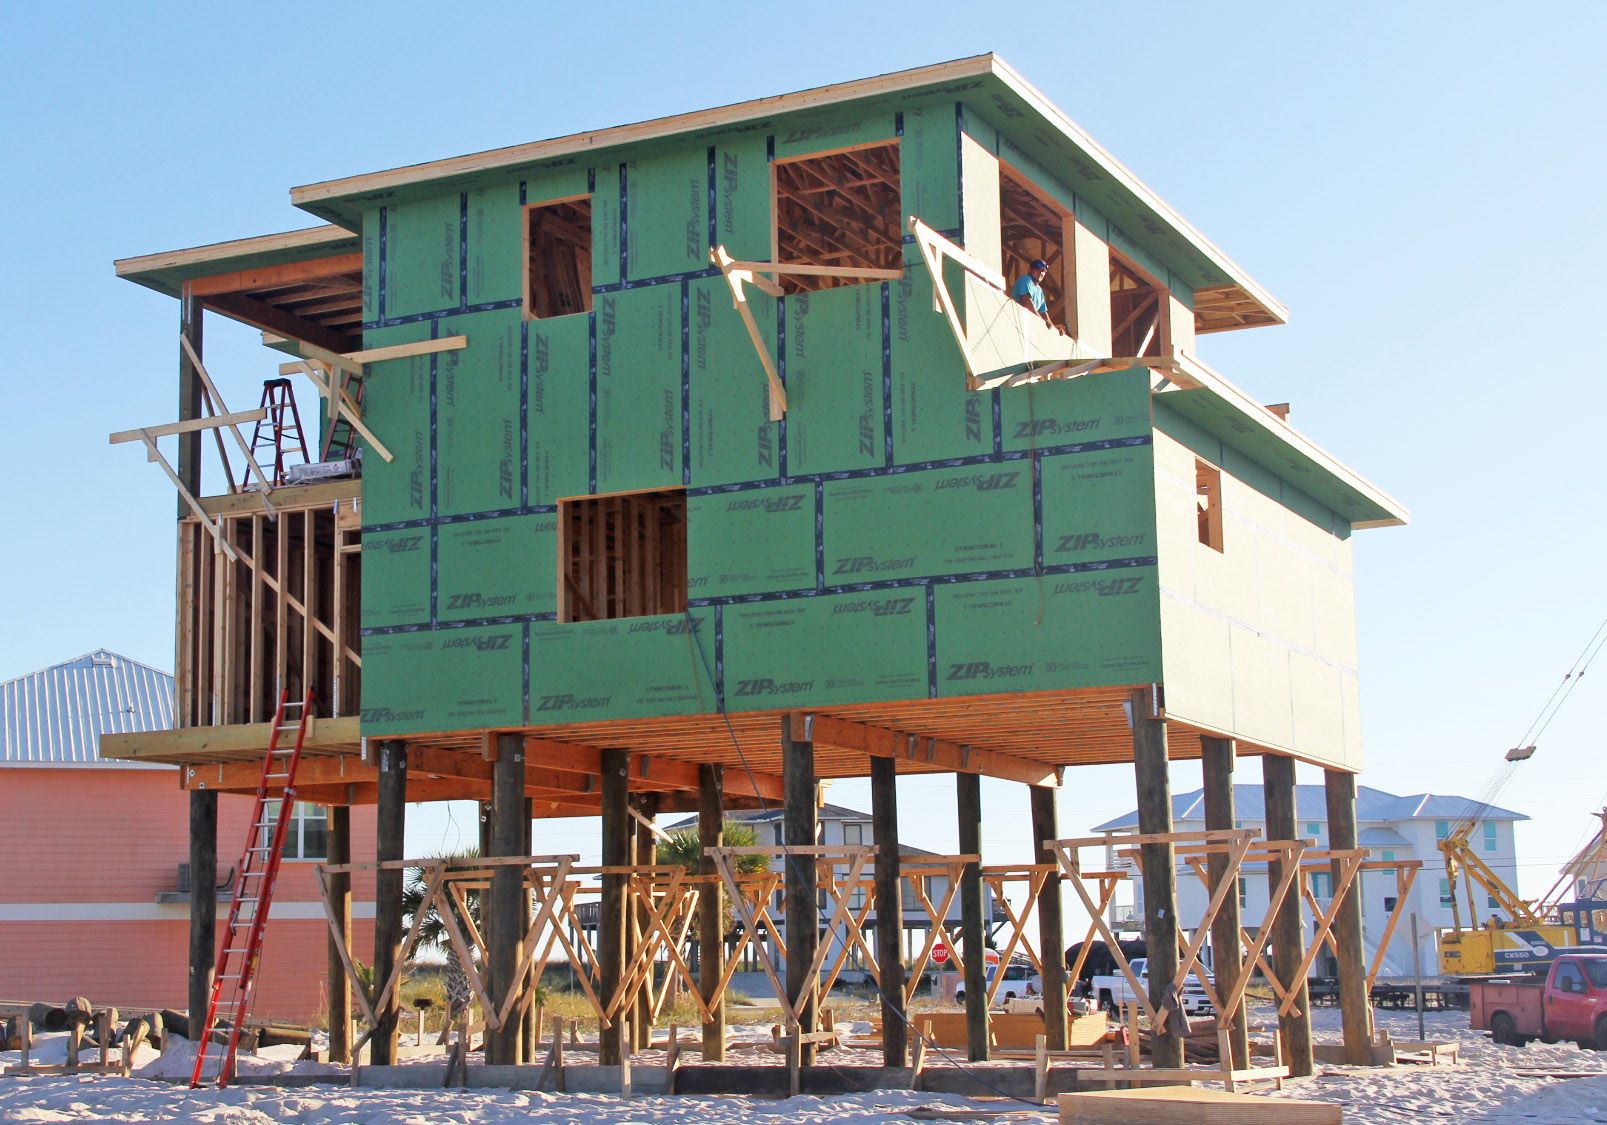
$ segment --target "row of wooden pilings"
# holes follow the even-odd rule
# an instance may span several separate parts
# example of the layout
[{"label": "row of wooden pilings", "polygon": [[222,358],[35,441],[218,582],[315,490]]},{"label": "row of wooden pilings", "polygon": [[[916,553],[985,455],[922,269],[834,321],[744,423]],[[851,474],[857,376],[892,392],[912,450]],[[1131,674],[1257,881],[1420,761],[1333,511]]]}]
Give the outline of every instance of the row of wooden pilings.
[{"label": "row of wooden pilings", "polygon": [[[899,832],[895,759],[870,757],[876,911],[875,957],[878,964],[885,1066],[904,1066],[910,1041],[901,935]],[[407,780],[406,742],[379,743],[374,978],[385,981],[394,970],[403,945],[402,869],[382,866],[402,859]],[[792,858],[783,870],[787,991],[796,999],[800,1033],[814,1033],[817,1014],[818,872],[813,860]],[[216,792],[195,789],[191,794],[191,870],[190,1008],[205,1010],[215,942]],[[653,863],[655,795],[629,792],[629,751],[604,749],[601,758],[601,851],[605,870]],[[1140,844],[1151,1002],[1158,1009],[1180,960],[1175,851],[1171,842]],[[1166,725],[1150,691],[1137,691],[1130,700],[1140,836],[1173,832]],[[488,856],[529,856],[532,842],[522,735],[499,735],[483,849]],[[1294,1076],[1313,1073],[1310,1007],[1303,980],[1295,980],[1305,945],[1300,895],[1286,895],[1272,927],[1272,968],[1299,993],[1279,1020],[1287,1061]],[[810,716],[798,713],[781,718],[784,805],[783,844],[807,849],[817,844],[819,788]],[[1332,927],[1347,1059],[1366,1062],[1371,1038],[1359,892],[1341,902]],[[520,970],[520,947],[531,911],[522,870],[506,865],[493,870],[486,904],[488,980],[499,994]],[[1036,900],[1047,1040],[1051,1051],[1065,1047],[1067,986],[1060,874],[1045,877]],[[627,874],[603,874],[597,954],[601,991],[612,996],[631,956]],[[1261,757],[1267,840],[1298,840],[1294,759],[1269,754]],[[1228,739],[1202,738],[1207,830],[1233,830],[1235,747]],[[1243,969],[1238,896],[1229,894],[1211,923],[1217,988],[1225,994]],[[1330,850],[1356,848],[1355,775],[1328,769],[1325,784]],[[707,850],[723,846],[723,767],[703,764],[699,769],[699,832],[708,876],[716,872]],[[984,959],[964,957],[969,1059],[980,1062],[989,1056]],[[985,945],[981,862],[970,862],[960,876],[961,948],[978,951]],[[960,854],[981,857],[980,774],[955,773]],[[724,969],[723,910],[700,911],[700,992],[712,998]],[[1028,786],[1036,864],[1056,863],[1052,842],[1059,839],[1055,788]],[[331,1058],[349,1057],[350,996],[332,940],[329,971]],[[509,1021],[486,1036],[487,1063],[529,1062],[529,1036],[522,1021]],[[394,1062],[401,1013],[394,993],[379,1009],[368,1040],[373,1064]],[[650,1022],[635,1014],[601,1026],[600,1063],[615,1064],[634,1046],[621,1038],[628,1023],[638,1037],[649,1034]],[[330,865],[350,862],[349,811],[336,806],[329,816]],[[1183,1042],[1170,1023],[1151,1042],[1155,1066],[1174,1067],[1183,1063]],[[724,1051],[724,1010],[718,1004],[703,1030],[704,1060],[721,1061]],[[1234,1066],[1249,1064],[1243,1005],[1232,1020]],[[350,931],[349,876],[334,875],[330,889]],[[1206,858],[1213,884],[1219,881],[1227,858],[1214,852]],[[814,1044],[803,1043],[802,1063],[813,1064]],[[1275,884],[1282,873],[1274,858],[1267,876]]]}]

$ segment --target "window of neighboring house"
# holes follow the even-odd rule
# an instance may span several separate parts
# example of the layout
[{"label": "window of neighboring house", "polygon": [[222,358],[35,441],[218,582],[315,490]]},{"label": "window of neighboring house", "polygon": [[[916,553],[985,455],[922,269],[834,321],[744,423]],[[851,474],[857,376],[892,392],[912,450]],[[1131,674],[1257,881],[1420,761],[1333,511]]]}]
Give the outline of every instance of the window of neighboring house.
[{"label": "window of neighboring house", "polygon": [[1383,900],[1383,909],[1387,914],[1395,910],[1398,900],[1396,896],[1386,896]]},{"label": "window of neighboring house", "polygon": [[1041,258],[1048,266],[1044,295],[1049,317],[1058,326],[1069,329],[1065,294],[1073,287],[1065,256],[1067,212],[1050,201],[1024,179],[1000,166],[1000,196],[1002,271],[1008,288],[1029,273],[1031,262]]},{"label": "window of neighboring house", "polygon": [[1333,894],[1332,872],[1314,872],[1311,876],[1311,889],[1313,897],[1320,901],[1332,900]]},{"label": "window of neighboring house", "polygon": [[1392,850],[1384,850],[1382,853],[1383,860],[1388,861],[1393,861],[1395,858],[1395,852]]},{"label": "window of neighboring house", "polygon": [[[300,860],[322,860],[327,858],[327,809],[323,806],[297,801],[293,807],[290,822],[287,827],[283,855],[283,859]],[[279,818],[282,801],[269,801],[265,812],[270,826],[264,830],[265,843],[271,839],[272,826]]]},{"label": "window of neighboring house", "polygon": [[1247,908],[1247,882],[1245,878],[1241,877],[1237,879],[1237,898],[1240,909],[1243,910]]},{"label": "window of neighboring house", "polygon": [[[860,269],[901,271],[903,266],[902,205],[899,144],[895,140],[841,151],[775,160],[772,166],[775,216],[775,251],[777,262]],[[780,275],[777,280],[786,293],[800,293],[865,282],[863,278],[797,275]]]},{"label": "window of neighboring house", "polygon": [[1496,896],[1493,894],[1487,894],[1487,906],[1493,909],[1499,908],[1499,903]]},{"label": "window of neighboring house", "polygon": [[559,621],[576,622],[683,613],[687,606],[687,513],[685,491],[679,488],[644,492],[574,498],[558,501],[559,599]]},{"label": "window of neighboring house", "polygon": [[1320,822],[1309,822],[1306,827],[1308,837],[1316,838],[1320,838],[1321,828]]},{"label": "window of neighboring house", "polygon": [[1447,838],[1450,833],[1449,821],[1444,820],[1436,820],[1435,825],[1435,836],[1436,840],[1443,840]]},{"label": "window of neighboring house", "polygon": [[1451,905],[1453,900],[1449,879],[1441,877],[1439,881],[1439,901],[1441,905]]},{"label": "window of neighboring house", "polygon": [[530,204],[524,208],[524,315],[526,319],[548,318],[592,310],[592,206],[590,194]]},{"label": "window of neighboring house", "polygon": [[1219,552],[1224,551],[1221,482],[1221,474],[1218,468],[1197,457],[1196,464],[1197,527],[1198,540],[1201,544]]},{"label": "window of neighboring house", "polygon": [[[852,846],[863,845],[866,841],[866,830],[868,826],[863,823],[845,823],[842,825],[843,843]],[[850,909],[857,910],[865,904],[866,890],[862,887],[857,887],[850,893],[849,904]]]},{"label": "window of neighboring house", "polygon": [[1482,826],[1483,830],[1483,846],[1485,851],[1492,852],[1497,851],[1497,826],[1495,822],[1485,821]]},{"label": "window of neighboring house", "polygon": [[1163,288],[1113,249],[1110,253],[1110,290],[1113,357],[1131,358],[1160,356],[1164,348],[1166,304]]}]

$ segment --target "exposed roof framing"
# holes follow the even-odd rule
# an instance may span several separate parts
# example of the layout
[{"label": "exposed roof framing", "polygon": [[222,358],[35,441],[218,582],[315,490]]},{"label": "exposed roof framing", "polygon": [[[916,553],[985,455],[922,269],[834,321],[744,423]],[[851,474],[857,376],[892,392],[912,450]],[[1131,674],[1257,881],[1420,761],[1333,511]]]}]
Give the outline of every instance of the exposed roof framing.
[{"label": "exposed roof framing", "polygon": [[[774,162],[777,250],[778,261],[896,271],[902,268],[901,217],[898,144],[894,141],[821,155]],[[779,282],[784,292],[800,292],[858,283],[854,277],[784,276]]]}]

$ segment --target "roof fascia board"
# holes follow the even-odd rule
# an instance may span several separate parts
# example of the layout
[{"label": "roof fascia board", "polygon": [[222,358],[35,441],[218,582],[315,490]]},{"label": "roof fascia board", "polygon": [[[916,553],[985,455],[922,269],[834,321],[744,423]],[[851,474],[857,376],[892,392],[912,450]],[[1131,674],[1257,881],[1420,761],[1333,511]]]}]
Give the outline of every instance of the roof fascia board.
[{"label": "roof fascia board", "polygon": [[1288,309],[1257,283],[1238,265],[1201,233],[1023,77],[1000,58],[993,57],[993,72],[1037,113],[1056,127],[1070,142],[1086,152],[1102,171],[1134,196],[1135,200],[1174,227],[1190,242],[1194,249],[1230,278],[1281,323],[1288,323]]},{"label": "roof fascia board", "polygon": [[1177,385],[1157,393],[1166,396],[1200,391],[1211,395],[1231,408],[1238,417],[1262,433],[1287,446],[1358,498],[1375,513],[1367,518],[1350,521],[1353,529],[1407,525],[1411,514],[1405,506],[1363,477],[1197,358],[1182,351],[1175,357],[1181,373],[1198,385],[1192,388]]},{"label": "roof fascia board", "polygon": [[115,275],[176,297],[184,281],[264,265],[316,259],[334,253],[339,247],[359,245],[358,235],[336,224],[314,227],[114,260]]},{"label": "roof fascia board", "polygon": [[892,93],[941,86],[952,81],[997,73],[998,60],[990,53],[898,72],[593,131],[299,186],[291,188],[291,201],[295,206],[325,217],[340,213],[330,205],[347,197],[393,191],[407,186],[523,166],[563,156],[661,140],[678,135],[723,128],[774,115],[823,108]]}]

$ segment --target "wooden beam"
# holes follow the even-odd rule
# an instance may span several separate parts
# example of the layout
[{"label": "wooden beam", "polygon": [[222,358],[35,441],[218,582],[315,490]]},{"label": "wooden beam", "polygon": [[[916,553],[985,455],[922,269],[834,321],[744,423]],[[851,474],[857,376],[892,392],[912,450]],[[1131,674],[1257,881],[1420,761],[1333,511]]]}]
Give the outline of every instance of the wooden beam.
[{"label": "wooden beam", "polygon": [[[266,751],[271,733],[271,722],[121,734],[103,734],[100,743],[100,756],[112,760],[194,761],[203,762],[210,757],[255,755],[260,765],[260,755]],[[303,748],[317,750],[348,749],[355,753],[360,743],[360,719],[357,715],[337,718],[315,718],[309,725]]]},{"label": "wooden beam", "polygon": [[[332,921],[343,936],[338,942],[333,929],[329,941],[326,981],[328,1004],[329,1056],[331,1062],[349,1063],[352,1040],[352,994],[349,976],[345,971],[343,952],[351,947],[352,929],[351,877],[348,872],[339,872],[328,877],[328,889],[334,916]],[[350,806],[341,805],[329,808],[327,846],[328,864],[342,865],[351,863]]]},{"label": "wooden beam", "polygon": [[[523,870],[504,864],[493,869],[486,913],[490,994],[509,998],[520,985],[516,979],[522,960],[522,942],[528,919],[528,903],[523,900]],[[491,854],[495,856],[517,856],[525,853],[523,820],[525,809],[523,748],[518,734],[498,736],[498,759],[492,764],[466,754],[463,758],[494,770],[491,812]],[[520,1061],[521,1021],[505,1021],[501,1027],[487,1031],[485,1046],[487,1065],[517,1065]]]},{"label": "wooden beam", "polygon": [[209,1005],[213,985],[216,948],[215,928],[216,910],[217,823],[217,793],[196,792],[189,795],[189,863],[190,881],[188,971],[188,1010],[196,1021]]},{"label": "wooden beam", "polygon": [[[1172,842],[1165,840],[1140,844],[1150,1009],[1158,1012],[1180,964],[1176,911],[1175,850]],[[1165,719],[1151,708],[1149,692],[1134,692],[1130,699],[1133,733],[1135,778],[1137,791],[1140,833],[1167,836],[1173,832]],[[1167,1019],[1152,1040],[1152,1056],[1156,1067],[1180,1067],[1184,1062],[1183,1037],[1178,1034],[1175,1020]]]},{"label": "wooden beam", "polygon": [[961,919],[961,944],[963,948],[963,980],[966,988],[965,1009],[968,1057],[971,1062],[987,1062],[990,1057],[990,1043],[984,938],[986,922],[983,916],[983,890],[980,861],[981,802],[980,775],[958,772],[955,776],[959,852],[973,857],[963,868],[960,880]]},{"label": "wooden beam", "polygon": [[702,1026],[701,1053],[704,1062],[723,1062],[725,1057],[726,1018],[720,987],[725,967],[725,914],[720,883],[707,877],[717,875],[717,867],[709,849],[724,846],[723,767],[716,763],[698,766],[700,780],[698,826],[701,855],[699,871],[707,880],[701,889],[698,911],[699,925],[699,993],[709,1013]]},{"label": "wooden beam", "polygon": [[[1338,982],[1346,1063],[1360,1066],[1369,1062],[1372,1039],[1366,957],[1363,932],[1363,904],[1359,874],[1354,887],[1347,889],[1334,917],[1332,939],[1338,970]],[[1333,851],[1352,850],[1357,848],[1356,791],[1355,775],[1344,770],[1324,770],[1329,849]],[[1331,888],[1337,896],[1341,882],[1341,861],[1335,858],[1330,869]]]},{"label": "wooden beam", "polygon": [[345,335],[281,310],[265,302],[239,294],[227,294],[205,298],[203,303],[209,308],[251,325],[295,340],[307,342],[339,354],[351,350],[351,339]]},{"label": "wooden beam", "polygon": [[[380,742],[375,857],[379,864],[404,858],[405,809],[408,796],[406,743],[394,740]],[[377,985],[389,980],[401,967],[403,933],[402,918],[403,870],[383,866],[375,873],[374,978]],[[386,996],[375,1000],[376,1017],[370,1041],[370,1060],[375,1066],[395,1063],[399,1023],[399,991],[394,989]]]},{"label": "wooden beam", "polygon": [[[1230,740],[1212,736],[1201,736],[1205,814],[1206,830],[1230,830],[1235,827],[1236,817],[1233,783],[1235,748]],[[1225,898],[1212,923],[1213,972],[1219,997],[1234,994],[1239,976],[1244,972],[1241,913],[1238,893],[1234,893]],[[1230,1022],[1225,1029],[1235,1069],[1245,1069],[1250,1063],[1246,1009],[1241,999],[1234,1012],[1219,1013],[1219,1023]],[[1213,850],[1207,854],[1208,888],[1219,885],[1226,871],[1227,856]]]},{"label": "wooden beam", "polygon": [[892,758],[874,757],[870,760],[873,838],[876,847],[875,872],[876,947],[877,983],[881,999],[883,1066],[904,1067],[908,1045],[908,1009],[905,1001],[906,975],[901,938],[903,929],[896,777],[896,763]]},{"label": "wooden beam", "polygon": [[[627,887],[629,877],[618,873],[603,874],[596,948],[600,995],[611,1000],[624,976],[626,963]],[[603,750],[601,780],[603,790],[601,856],[603,867],[620,868],[629,861],[631,831],[628,804],[629,756],[625,750]],[[599,1065],[619,1065],[624,1061],[626,1047],[620,1022],[616,1020],[599,1027]]]},{"label": "wooden beam", "polygon": [[[1271,936],[1274,969],[1286,988],[1296,996],[1293,1009],[1285,1014],[1280,1011],[1279,1025],[1292,1077],[1305,1077],[1314,1073],[1314,1062],[1308,985],[1304,979],[1296,979],[1305,946],[1305,933],[1299,893],[1286,894],[1272,921]],[[1297,815],[1294,759],[1282,755],[1265,754],[1262,759],[1266,838],[1268,842],[1299,840]],[[1276,885],[1290,864],[1272,857],[1267,866],[1269,884]]]},{"label": "wooden beam", "polygon": [[210,297],[296,283],[316,281],[342,274],[360,273],[363,267],[361,251],[348,254],[216,274],[192,279],[186,283],[193,294],[199,297]]},{"label": "wooden beam", "polygon": [[[636,791],[669,790],[697,792],[701,784],[698,764],[656,753],[632,755],[629,767],[631,789]],[[524,743],[529,767],[596,777],[602,767],[602,750],[585,744],[560,742],[535,736],[525,736]],[[783,800],[782,779],[777,775],[759,771],[737,770],[731,770],[724,779],[722,791],[727,798],[756,798],[771,801]]]},{"label": "wooden beam", "polygon": [[109,444],[115,444],[142,441],[148,436],[153,438],[193,432],[220,427],[262,421],[266,416],[266,409],[257,409],[249,411],[237,412],[116,432],[109,435]]},{"label": "wooden beam", "polygon": [[[798,1017],[797,1026],[787,1029],[794,1034],[807,1034],[817,1030],[819,976],[811,980],[820,938],[817,899],[818,876],[815,862],[796,853],[784,858],[786,974],[786,992]],[[787,717],[783,717],[780,728],[785,787],[783,838],[789,849],[816,848],[818,780],[815,770],[814,745],[805,734],[802,738]],[[798,1061],[801,1066],[814,1065],[816,1049],[814,1043],[800,1043]]]},{"label": "wooden beam", "polygon": [[[247,760],[187,764],[180,770],[180,786],[185,790],[254,791],[263,779],[261,762]],[[296,781],[299,790],[307,786],[336,785],[377,781],[378,773],[373,763],[363,761],[355,755],[304,756],[298,765]],[[282,790],[283,782],[281,778],[268,784],[270,791]]]},{"label": "wooden beam", "polygon": [[1029,788],[1029,802],[1035,863],[1054,865],[1053,870],[1044,878],[1036,899],[1039,928],[1039,954],[1047,1048],[1051,1050],[1067,1050],[1067,1003],[1068,983],[1064,953],[1066,946],[1064,932],[1061,878],[1052,842],[1059,838],[1058,825],[1057,794],[1055,790],[1034,786]]},{"label": "wooden beam", "polygon": [[[887,757],[918,762],[933,769],[975,774],[1055,789],[1060,783],[1058,767],[1005,753],[967,746],[945,740],[910,734],[874,725],[827,715],[814,714],[809,717],[813,725],[813,741],[821,746],[858,751],[874,757]],[[804,715],[794,713],[795,729],[803,729],[795,725]]]}]

